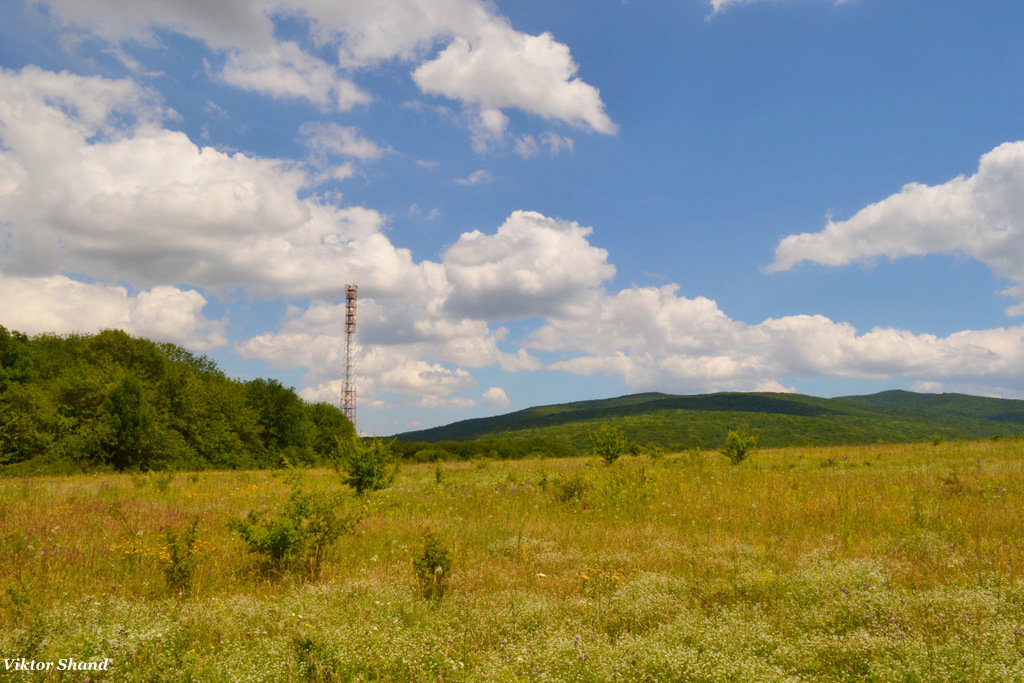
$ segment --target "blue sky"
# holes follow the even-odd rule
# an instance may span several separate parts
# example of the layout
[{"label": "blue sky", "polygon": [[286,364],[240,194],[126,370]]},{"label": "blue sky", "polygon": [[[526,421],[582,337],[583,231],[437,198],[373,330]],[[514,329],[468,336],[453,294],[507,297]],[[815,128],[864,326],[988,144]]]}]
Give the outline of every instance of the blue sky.
[{"label": "blue sky", "polygon": [[653,390],[682,393],[728,390],[794,391],[830,396],[899,388],[1022,397],[1024,350],[1024,6],[1017,3],[832,0],[535,1],[390,0],[368,3],[309,0],[224,1],[43,0],[0,5],[0,324],[30,333],[92,331],[116,327],[207,353],[232,377],[276,376],[310,400],[339,401],[345,283],[360,284],[357,368],[360,431],[384,434],[549,403]]}]

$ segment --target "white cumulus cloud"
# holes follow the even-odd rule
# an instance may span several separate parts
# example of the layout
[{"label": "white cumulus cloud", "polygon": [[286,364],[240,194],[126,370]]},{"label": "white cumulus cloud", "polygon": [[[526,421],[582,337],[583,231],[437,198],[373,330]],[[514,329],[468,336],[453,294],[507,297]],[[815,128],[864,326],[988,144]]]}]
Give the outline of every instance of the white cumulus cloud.
[{"label": "white cumulus cloud", "polygon": [[504,390],[499,387],[492,387],[483,393],[482,398],[482,402],[488,406],[498,408],[506,408],[510,403],[509,398]]},{"label": "white cumulus cloud", "polygon": [[[1024,299],[1024,142],[1007,142],[981,156],[977,172],[971,176],[960,176],[940,185],[907,184],[898,193],[862,209],[846,221],[829,221],[821,232],[786,236],[780,242],[768,271],[785,271],[804,261],[837,266],[884,256],[891,259],[924,254],[963,254],[985,263],[998,275],[1017,283],[1007,294]],[[1024,312],[1024,308],[1016,307],[1011,312]]]},{"label": "white cumulus cloud", "polygon": [[227,342],[224,332],[226,321],[209,320],[201,313],[207,302],[199,292],[164,286],[156,287],[131,296],[124,287],[85,283],[60,275],[41,277],[19,277],[0,274],[0,325],[29,334],[52,333],[58,334],[93,333],[106,329],[118,329],[159,341],[169,341],[189,348],[205,350],[224,346]]},{"label": "white cumulus cloud", "polygon": [[983,384],[1005,394],[1020,393],[1024,387],[1016,369],[1024,360],[1024,327],[961,331],[944,337],[879,327],[860,334],[852,325],[817,315],[793,315],[750,324],[730,319],[711,299],[679,297],[676,284],[658,288],[635,287],[591,300],[590,306],[577,306],[570,315],[553,316],[526,341],[529,347],[541,351],[577,354],[548,367],[584,375],[603,374],[621,376],[632,389],[688,391],[782,389],[785,378],[838,377],[873,379],[901,377],[916,381]]},{"label": "white cumulus cloud", "polygon": [[[157,43],[160,30],[174,31],[202,41],[225,59],[218,77],[233,86],[279,98],[302,98],[326,108],[345,110],[370,101],[372,96],[357,85],[351,76],[389,59],[413,64],[412,77],[423,92],[456,100],[474,114],[475,146],[499,143],[509,120],[500,110],[510,108],[601,133],[615,133],[616,127],[606,113],[597,89],[579,78],[569,48],[546,33],[531,35],[517,31],[487,3],[476,0],[378,0],[374,2],[337,2],[333,0],[274,0],[258,3],[239,0],[205,3],[158,0],[142,3],[125,0],[40,0],[61,23],[84,29],[116,45],[130,42]],[[334,48],[338,63],[332,64],[302,48],[297,42],[276,39],[277,20],[291,18],[307,29],[307,37],[321,48]],[[425,56],[438,44],[446,45],[438,55],[424,61]]]},{"label": "white cumulus cloud", "polygon": [[[384,218],[378,212],[360,207],[339,207],[302,194],[311,179],[293,162],[226,153],[194,144],[185,134],[161,127],[163,112],[148,93],[133,83],[50,73],[31,67],[20,72],[0,71],[0,208],[8,235],[2,267],[11,274],[46,275],[56,272],[85,272],[95,277],[126,281],[139,288],[182,283],[223,291],[240,288],[260,296],[337,296],[343,287],[337,276],[340,270],[390,296],[399,296],[429,278],[430,264],[415,265],[408,250],[396,248],[383,234]],[[367,153],[364,141],[351,139],[361,153]]]},{"label": "white cumulus cloud", "polygon": [[471,317],[498,319],[553,313],[573,304],[603,281],[614,276],[615,268],[607,262],[607,251],[589,244],[588,238],[593,229],[572,222],[549,218],[535,212],[515,211],[492,236],[479,231],[466,232],[443,254],[444,269],[454,289],[446,304],[449,310]]},{"label": "white cumulus cloud", "polygon": [[416,82],[424,91],[479,105],[483,114],[502,108],[514,107],[551,119],[558,119],[579,127],[607,134],[615,134],[617,127],[606,114],[597,89],[576,77],[578,67],[572,59],[568,47],[555,41],[549,33],[533,36],[517,32],[502,22],[495,22],[486,27],[477,38],[457,37],[434,59],[418,66],[412,74]]}]

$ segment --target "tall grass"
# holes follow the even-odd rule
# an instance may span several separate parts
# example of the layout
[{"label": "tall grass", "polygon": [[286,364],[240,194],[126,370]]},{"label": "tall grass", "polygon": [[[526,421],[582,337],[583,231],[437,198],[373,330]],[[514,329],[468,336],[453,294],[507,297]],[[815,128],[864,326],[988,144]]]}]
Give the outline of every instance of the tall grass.
[{"label": "tall grass", "polygon": [[[227,522],[255,510],[272,512],[285,506],[292,485],[281,472],[209,472],[163,480],[124,474],[0,480],[0,653],[46,661],[110,657],[111,679],[284,680],[616,680],[1024,680],[1024,447],[1016,441],[932,445],[763,450],[734,467],[719,453],[624,457],[607,467],[597,458],[406,465],[389,488],[357,498],[329,470],[302,472],[302,488],[342,496],[359,525],[328,549],[316,582],[297,573],[276,577],[261,572]],[[443,540],[454,567],[443,600],[425,600],[412,566],[429,533]],[[198,518],[187,589],[170,584],[171,539],[181,538]]]}]

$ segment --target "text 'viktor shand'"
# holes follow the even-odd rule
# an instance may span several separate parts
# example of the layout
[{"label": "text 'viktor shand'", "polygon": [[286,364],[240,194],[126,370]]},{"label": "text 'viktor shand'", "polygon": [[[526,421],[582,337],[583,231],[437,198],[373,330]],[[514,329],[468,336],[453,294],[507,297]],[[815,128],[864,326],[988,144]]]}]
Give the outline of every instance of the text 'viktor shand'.
[{"label": "text 'viktor shand'", "polygon": [[63,658],[57,661],[40,661],[23,658],[3,659],[5,670],[18,672],[41,671],[108,671],[112,660],[106,657],[101,661],[82,661],[71,658]]}]

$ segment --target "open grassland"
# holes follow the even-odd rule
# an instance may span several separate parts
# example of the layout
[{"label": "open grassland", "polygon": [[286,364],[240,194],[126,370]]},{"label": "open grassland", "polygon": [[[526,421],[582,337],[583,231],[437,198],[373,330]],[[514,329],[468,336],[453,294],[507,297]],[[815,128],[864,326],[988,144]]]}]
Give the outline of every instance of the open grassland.
[{"label": "open grassland", "polygon": [[[361,521],[330,548],[318,579],[261,574],[228,520],[255,510],[280,510],[296,480],[326,495],[343,489],[335,472],[323,470],[41,477],[0,480],[0,652],[37,661],[111,659],[110,672],[75,675],[110,680],[697,680],[712,681],[855,680],[1024,680],[1024,444],[992,440],[978,443],[764,450],[735,467],[718,453],[694,451],[661,458],[625,457],[607,467],[597,458],[405,465],[390,488],[358,497],[345,492],[341,504]],[[412,569],[428,530],[438,537],[453,561],[449,588],[441,600],[424,600]],[[186,591],[175,590],[170,567],[193,561],[195,573]],[[191,521],[198,520],[192,555],[176,555]]]}]

